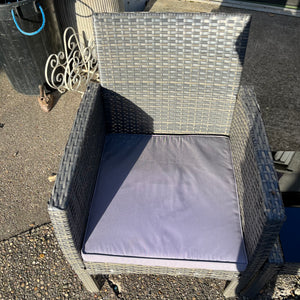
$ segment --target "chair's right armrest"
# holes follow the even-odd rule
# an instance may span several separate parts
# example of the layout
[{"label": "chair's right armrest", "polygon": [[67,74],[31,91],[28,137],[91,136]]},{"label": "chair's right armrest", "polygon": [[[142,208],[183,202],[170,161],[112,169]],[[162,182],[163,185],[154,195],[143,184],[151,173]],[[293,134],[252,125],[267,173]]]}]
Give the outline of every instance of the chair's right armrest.
[{"label": "chair's right armrest", "polygon": [[101,87],[97,84],[89,84],[86,92],[83,97],[66,146],[64,155],[62,159],[57,177],[49,203],[48,208],[49,214],[59,243],[66,257],[74,268],[74,264],[81,265],[80,252],[82,243],[84,236],[91,200],[92,199],[105,137],[105,124],[102,99],[101,98]]},{"label": "chair's right armrest", "polygon": [[248,256],[248,267],[246,271],[250,276],[256,272],[266,261],[279,234],[280,229],[285,219],[284,207],[282,202],[276,173],[270,151],[263,123],[254,91],[252,87],[241,87],[238,95],[233,117],[230,133],[233,161],[237,185],[245,244]]}]

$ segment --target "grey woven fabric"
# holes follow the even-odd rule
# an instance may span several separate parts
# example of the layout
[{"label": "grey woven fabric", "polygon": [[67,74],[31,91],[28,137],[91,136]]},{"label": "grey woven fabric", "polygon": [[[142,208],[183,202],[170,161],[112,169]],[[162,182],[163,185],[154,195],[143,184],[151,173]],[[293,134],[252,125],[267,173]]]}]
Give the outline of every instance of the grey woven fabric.
[{"label": "grey woven fabric", "polygon": [[[95,35],[99,62],[101,85],[108,90],[113,91],[114,95],[131,101],[153,119],[153,133],[203,133],[228,134],[237,93],[247,44],[249,16],[245,15],[211,14],[171,14],[138,13],[119,14],[98,14],[94,16]],[[134,127],[136,121],[134,116],[120,114],[120,103],[112,98],[107,99],[111,118],[107,119],[109,130],[113,132],[127,132],[136,131]],[[113,124],[121,124],[121,128],[114,128]]]},{"label": "grey woven fabric", "polygon": [[282,225],[285,219],[285,215],[277,178],[270,151],[268,142],[253,87],[241,87],[238,95],[230,131],[230,136],[234,169],[237,183],[245,242],[249,261],[247,272],[244,273],[239,283],[240,286],[247,285],[252,276],[261,268],[267,259],[278,236]]}]

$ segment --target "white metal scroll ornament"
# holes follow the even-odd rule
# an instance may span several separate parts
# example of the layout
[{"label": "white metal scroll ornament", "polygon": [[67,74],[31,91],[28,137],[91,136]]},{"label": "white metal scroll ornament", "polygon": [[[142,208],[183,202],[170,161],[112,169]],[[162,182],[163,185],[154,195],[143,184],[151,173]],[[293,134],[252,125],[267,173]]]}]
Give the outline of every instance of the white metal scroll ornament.
[{"label": "white metal scroll ornament", "polygon": [[87,46],[85,46],[80,43],[78,35],[72,27],[68,27],[64,32],[63,38],[64,44],[64,51],[62,51],[57,54],[53,54],[48,57],[45,68],[45,76],[47,84],[54,89],[55,89],[62,93],[71,90],[77,91],[83,93],[80,89],[87,86],[90,81],[98,81],[98,65],[95,53],[95,45],[94,41],[88,41]]}]

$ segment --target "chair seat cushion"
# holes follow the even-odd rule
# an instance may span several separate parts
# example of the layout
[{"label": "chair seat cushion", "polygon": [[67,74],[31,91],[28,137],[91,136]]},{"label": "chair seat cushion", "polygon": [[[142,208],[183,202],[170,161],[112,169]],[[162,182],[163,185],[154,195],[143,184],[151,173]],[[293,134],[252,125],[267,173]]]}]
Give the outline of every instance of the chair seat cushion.
[{"label": "chair seat cushion", "polygon": [[108,134],[106,138],[94,194],[91,206],[82,252],[83,260],[92,262],[115,263],[190,268],[198,268],[231,271],[244,271],[247,261],[241,226],[235,179],[232,164],[229,138],[225,136],[193,135],[148,135]]}]

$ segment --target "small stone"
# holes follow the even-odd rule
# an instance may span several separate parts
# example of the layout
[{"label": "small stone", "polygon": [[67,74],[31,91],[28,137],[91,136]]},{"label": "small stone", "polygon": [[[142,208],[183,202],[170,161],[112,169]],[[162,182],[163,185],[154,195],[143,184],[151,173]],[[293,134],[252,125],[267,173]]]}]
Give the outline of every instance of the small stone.
[{"label": "small stone", "polygon": [[296,296],[300,296],[300,288],[296,288],[298,289],[295,289],[294,293]]},{"label": "small stone", "polygon": [[118,294],[119,292],[118,286],[117,285],[113,285],[112,287],[114,291],[114,292]]},{"label": "small stone", "polygon": [[56,180],[57,175],[53,175],[48,177],[49,182],[55,182]]}]

